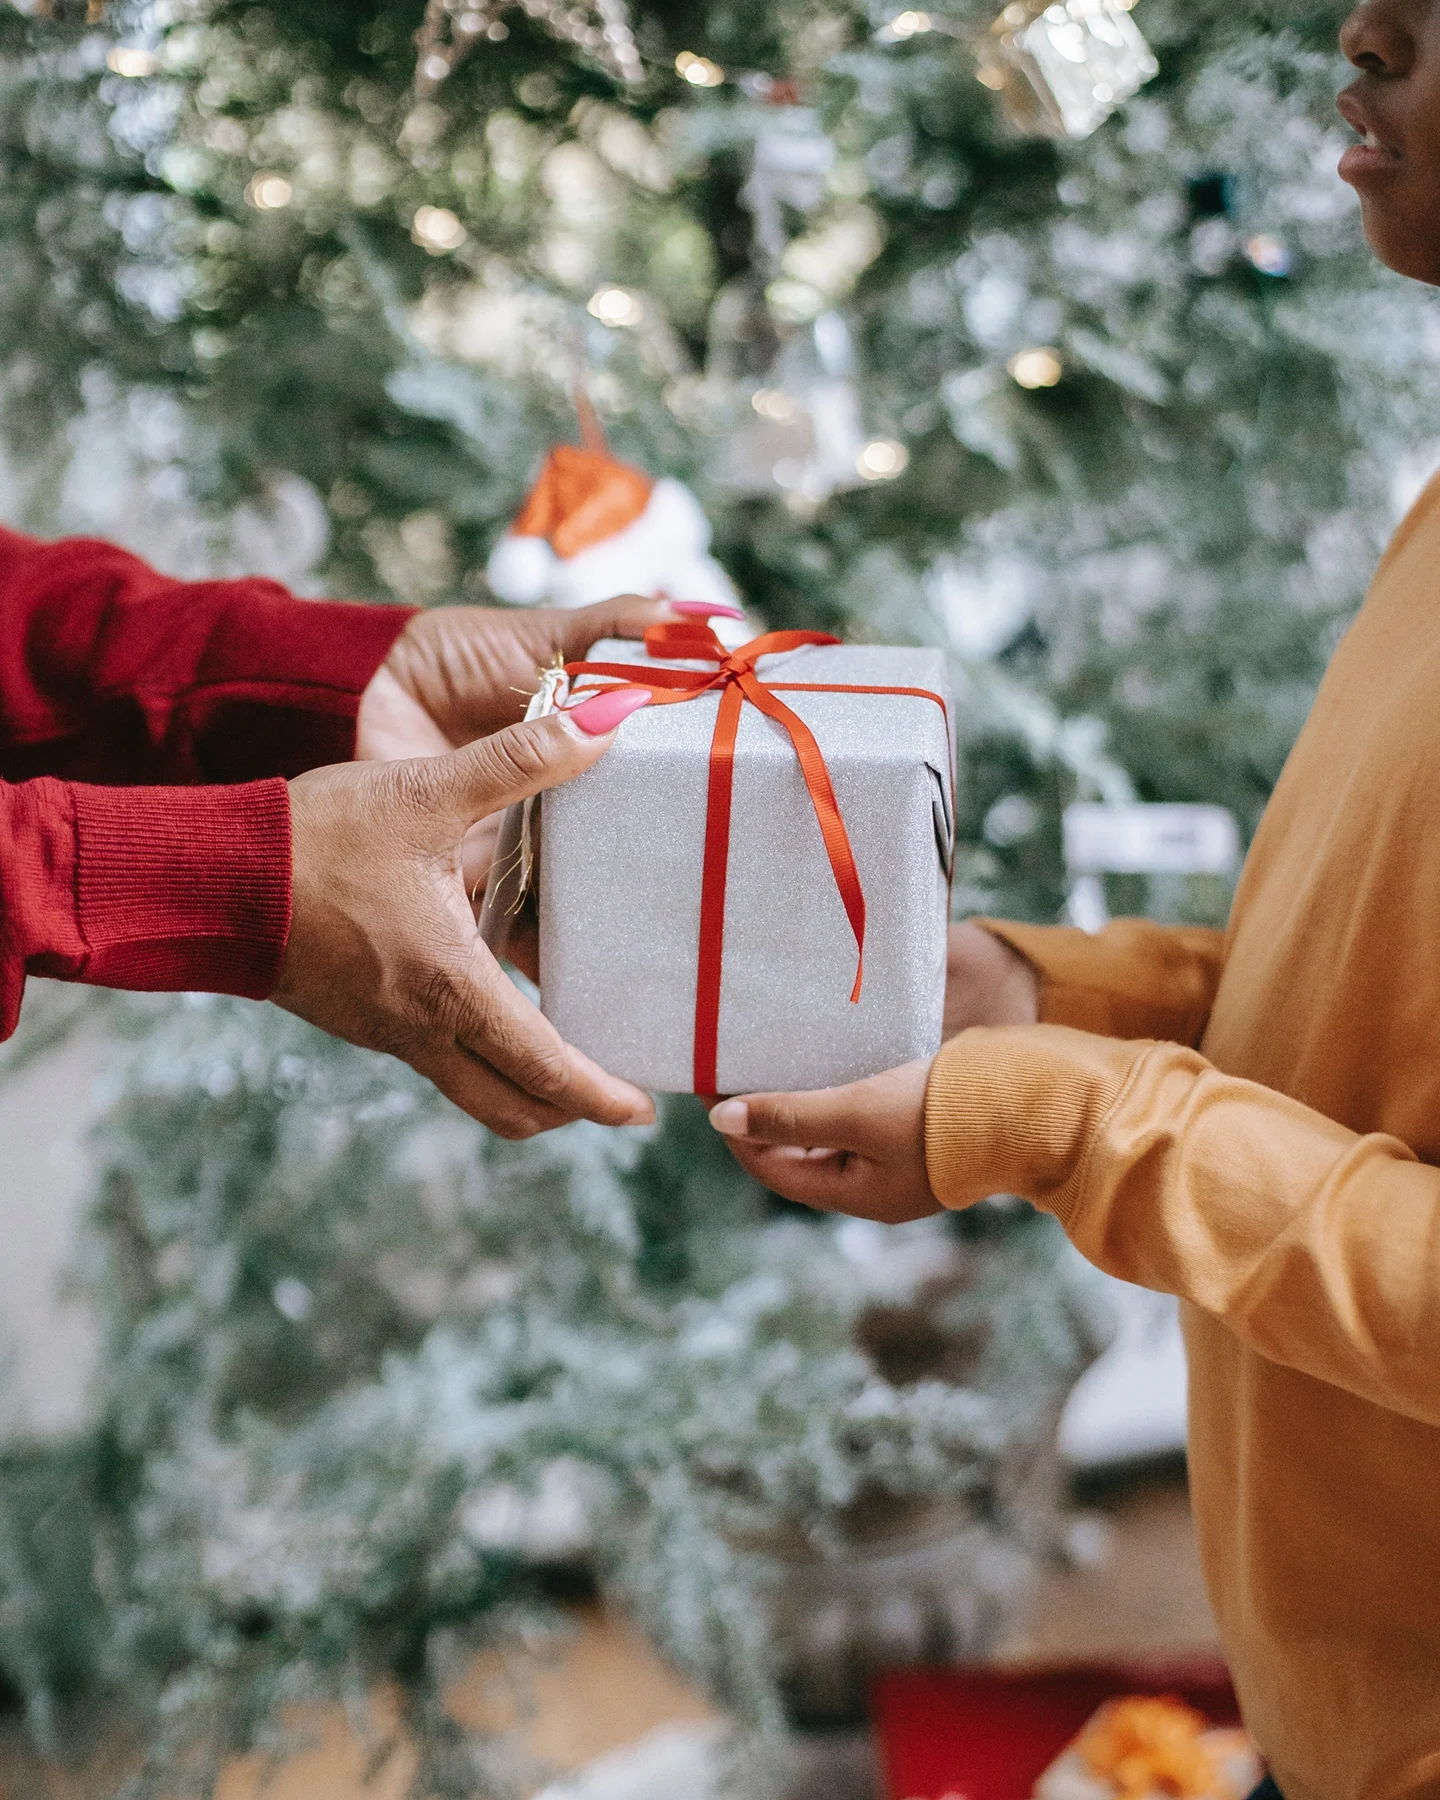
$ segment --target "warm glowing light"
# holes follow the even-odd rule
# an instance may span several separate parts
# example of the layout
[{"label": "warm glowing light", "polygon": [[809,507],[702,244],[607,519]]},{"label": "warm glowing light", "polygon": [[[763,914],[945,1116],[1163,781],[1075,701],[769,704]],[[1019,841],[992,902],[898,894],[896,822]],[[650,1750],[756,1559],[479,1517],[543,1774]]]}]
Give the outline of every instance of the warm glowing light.
[{"label": "warm glowing light", "polygon": [[1020,387],[1029,390],[1049,389],[1059,384],[1064,372],[1064,363],[1058,351],[1048,346],[1024,350],[1011,358],[1007,366],[1010,375]]},{"label": "warm glowing light", "polygon": [[588,312],[603,324],[615,328],[626,328],[636,326],[643,316],[643,306],[637,297],[626,289],[614,286],[605,286],[595,291],[587,304]]},{"label": "warm glowing light", "polygon": [[859,453],[856,464],[857,472],[866,480],[876,481],[892,479],[900,475],[909,463],[909,452],[901,442],[888,439],[876,439],[866,444]]},{"label": "warm glowing light", "polygon": [[1247,259],[1258,272],[1271,277],[1282,278],[1291,274],[1294,266],[1294,257],[1288,245],[1282,239],[1267,233],[1254,235],[1248,240],[1245,247]]},{"label": "warm glowing light", "polygon": [[261,172],[252,177],[245,191],[245,198],[248,204],[260,211],[280,210],[288,206],[293,198],[292,184],[283,176],[273,172]]},{"label": "warm glowing light", "polygon": [[712,88],[723,84],[726,78],[724,69],[709,59],[684,50],[675,58],[675,71],[689,84],[704,88]]},{"label": "warm glowing light", "polygon": [[412,240],[432,255],[448,254],[459,248],[467,240],[468,232],[457,216],[448,209],[427,205],[417,209],[412,222]]},{"label": "warm glowing light", "polygon": [[126,78],[144,78],[154,74],[158,67],[158,59],[152,52],[138,48],[116,46],[107,51],[106,64],[111,72]]},{"label": "warm glowing light", "polygon": [[762,388],[753,395],[751,403],[754,411],[762,417],[778,423],[786,423],[794,418],[797,410],[795,402],[790,395],[780,389]]},{"label": "warm glowing light", "polygon": [[933,29],[933,23],[929,14],[923,11],[905,10],[890,20],[888,29],[892,36],[899,39],[908,38],[928,32]]},{"label": "warm glowing light", "polygon": [[1002,90],[1007,84],[1007,79],[1003,69],[993,64],[985,64],[980,67],[977,73],[977,79],[981,84],[994,91]]}]

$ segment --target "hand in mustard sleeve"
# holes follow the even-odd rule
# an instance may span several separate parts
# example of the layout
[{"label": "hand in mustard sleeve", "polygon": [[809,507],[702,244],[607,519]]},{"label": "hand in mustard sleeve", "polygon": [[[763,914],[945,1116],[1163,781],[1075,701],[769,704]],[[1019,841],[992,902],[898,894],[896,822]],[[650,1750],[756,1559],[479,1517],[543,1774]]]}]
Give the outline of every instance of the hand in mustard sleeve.
[{"label": "hand in mustard sleeve", "polygon": [[967,922],[950,926],[947,951],[947,975],[943,1035],[946,1040],[969,1027],[1034,1024],[1040,1015],[1040,976],[1036,968],[1005,939],[976,924]]},{"label": "hand in mustard sleeve", "polygon": [[932,1192],[925,1164],[924,1115],[930,1059],[921,1059],[880,1075],[841,1087],[806,1093],[755,1095],[723,1101],[712,1109],[711,1120],[746,1170],[771,1190],[800,1204],[889,1224],[908,1222],[943,1210]]},{"label": "hand in mustard sleeve", "polygon": [[[799,1203],[893,1225],[941,1211],[925,1170],[924,1113],[930,1059],[923,1059],[877,1076],[834,1089],[805,1093],[758,1095],[724,1101],[713,1109],[710,1117],[744,1167],[771,1190]],[[1034,1024],[1038,1010],[1039,978],[1032,965],[1002,939],[968,922],[950,927],[944,1029],[947,1037],[970,1027]]]}]

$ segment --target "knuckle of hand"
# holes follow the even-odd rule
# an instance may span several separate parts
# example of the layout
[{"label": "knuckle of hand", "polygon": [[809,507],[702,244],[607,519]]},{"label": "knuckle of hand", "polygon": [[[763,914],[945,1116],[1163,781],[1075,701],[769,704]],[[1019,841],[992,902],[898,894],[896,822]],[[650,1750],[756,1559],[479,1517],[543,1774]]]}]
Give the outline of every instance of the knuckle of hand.
[{"label": "knuckle of hand", "polygon": [[405,812],[427,812],[434,804],[437,792],[436,770],[433,759],[417,758],[386,765],[385,774],[389,784],[391,797],[398,808]]},{"label": "knuckle of hand", "polygon": [[542,734],[533,723],[515,726],[497,737],[485,740],[476,747],[477,773],[481,782],[501,791],[532,784],[544,776],[550,763],[547,745],[548,733]]},{"label": "knuckle of hand", "polygon": [[557,1045],[542,1043],[538,1045],[527,1045],[522,1059],[524,1084],[528,1091],[545,1100],[556,1101],[567,1093],[570,1085],[570,1073],[563,1050]]},{"label": "knuckle of hand", "polygon": [[409,990],[407,1012],[409,1022],[413,1028],[453,1039],[464,1021],[467,1009],[463,987],[454,970],[441,963],[418,976]]},{"label": "knuckle of hand", "polygon": [[484,1009],[467,1024],[467,1035],[483,1044],[487,1058],[502,1066],[511,1079],[527,1092],[544,1101],[555,1102],[567,1094],[570,1083],[570,1072],[563,1046],[542,1035],[537,1042],[534,1034],[524,1032],[517,1022],[507,1016]]}]

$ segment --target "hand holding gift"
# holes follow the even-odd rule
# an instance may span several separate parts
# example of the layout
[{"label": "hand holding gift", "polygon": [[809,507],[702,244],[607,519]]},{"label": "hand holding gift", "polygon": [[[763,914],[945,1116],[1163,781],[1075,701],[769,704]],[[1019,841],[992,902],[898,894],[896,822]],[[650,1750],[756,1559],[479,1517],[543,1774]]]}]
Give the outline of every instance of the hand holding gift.
[{"label": "hand holding gift", "polygon": [[722,1101],[712,1109],[711,1120],[744,1168],[770,1190],[800,1204],[888,1224],[905,1223],[943,1211],[931,1189],[924,1156],[924,1106],[930,1063],[928,1057],[852,1084],[804,1093],[755,1095]]},{"label": "hand holding gift", "polygon": [[943,1036],[946,1040],[971,1027],[1036,1024],[1039,1016],[1039,978],[1033,966],[1000,937],[974,923],[952,924],[948,939]]},{"label": "hand holding gift", "polygon": [[687,610],[631,592],[582,609],[449,606],[418,613],[408,623],[362,697],[357,723],[356,756],[358,760],[385,760],[442,755],[520,720],[536,684],[536,670],[558,657],[565,661],[581,656],[598,638],[640,639],[650,627],[689,616]]},{"label": "hand holding gift", "polygon": [[[443,755],[522,718],[542,665],[579,656],[599,637],[637,639],[657,624],[718,614],[739,619],[738,610],[714,603],[647,599],[631,593],[576,610],[450,607],[419,613],[411,619],[361,697],[356,734],[356,760],[389,761]],[[485,889],[503,814],[497,810],[472,827],[464,839],[463,864],[466,889],[472,896]],[[528,975],[535,975],[533,940],[514,935],[508,954]]]},{"label": "hand holding gift", "polygon": [[615,1125],[653,1119],[650,1098],[571,1047],[513,986],[480,940],[463,872],[463,841],[476,821],[593,767],[611,745],[620,722],[646,699],[630,692],[595,697],[566,715],[517,724],[447,756],[380,764],[359,763],[314,769],[289,783],[293,844],[293,915],[275,1001],[339,1037],[402,1057],[466,1111],[506,1137],[523,1137],[582,1116]]},{"label": "hand holding gift", "polygon": [[[798,1203],[890,1224],[906,1222],[942,1210],[931,1189],[924,1157],[925,1097],[931,1062],[926,1058],[845,1086],[811,1092],[758,1094],[724,1101],[712,1110],[711,1119],[743,1166],[766,1187]],[[959,924],[948,929],[944,1037],[972,1027],[1034,1024],[1038,1014],[1038,982],[1033,968],[999,938],[975,924]]]}]

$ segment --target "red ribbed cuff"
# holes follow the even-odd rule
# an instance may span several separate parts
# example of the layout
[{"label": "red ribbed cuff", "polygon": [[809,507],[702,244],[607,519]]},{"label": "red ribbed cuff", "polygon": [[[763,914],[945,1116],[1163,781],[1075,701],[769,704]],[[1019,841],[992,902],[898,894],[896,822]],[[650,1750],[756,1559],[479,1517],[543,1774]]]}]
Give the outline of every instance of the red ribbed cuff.
[{"label": "red ribbed cuff", "polygon": [[280,778],[231,787],[114,789],[72,785],[76,840],[75,917],[86,948],[81,979],[90,984],[146,991],[201,990],[261,999],[269,994],[278,978],[289,929],[291,900],[291,846],[288,789]]}]

